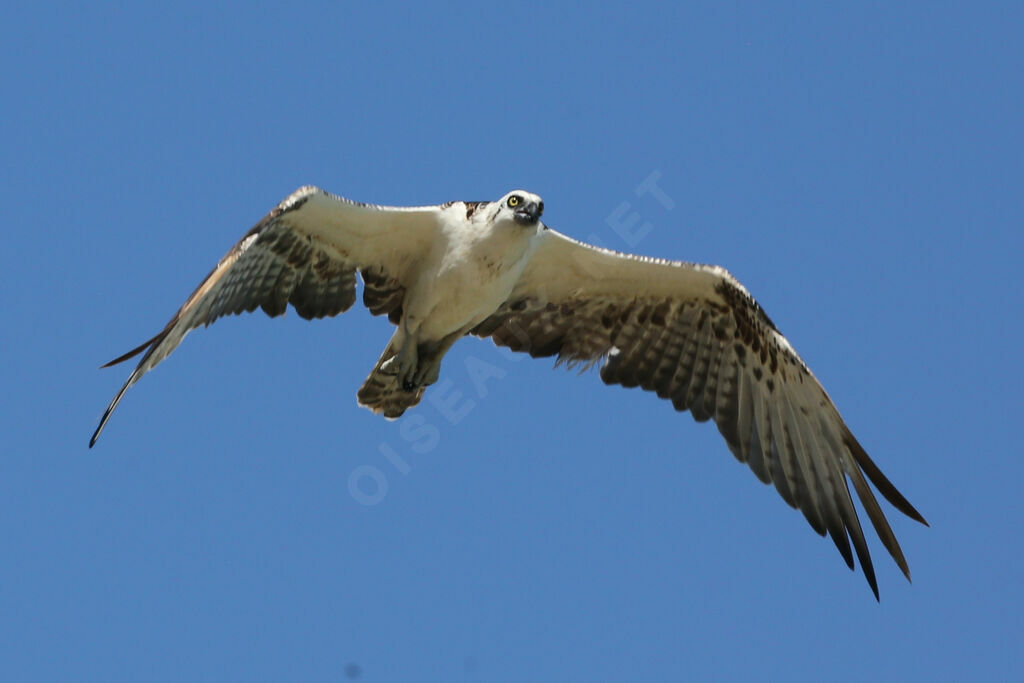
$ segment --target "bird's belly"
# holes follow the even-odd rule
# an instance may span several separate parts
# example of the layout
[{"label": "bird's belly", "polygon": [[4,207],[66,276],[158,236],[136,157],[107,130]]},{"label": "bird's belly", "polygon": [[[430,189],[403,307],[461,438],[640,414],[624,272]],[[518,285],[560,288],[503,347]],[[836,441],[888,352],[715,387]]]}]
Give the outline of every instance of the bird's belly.
[{"label": "bird's belly", "polygon": [[430,285],[429,303],[425,306],[415,306],[427,310],[420,325],[420,338],[434,340],[443,338],[453,333],[476,325],[496,310],[509,296],[522,271],[521,265],[517,263],[507,264],[497,263],[487,259],[474,259],[460,267],[446,270],[438,274]]}]

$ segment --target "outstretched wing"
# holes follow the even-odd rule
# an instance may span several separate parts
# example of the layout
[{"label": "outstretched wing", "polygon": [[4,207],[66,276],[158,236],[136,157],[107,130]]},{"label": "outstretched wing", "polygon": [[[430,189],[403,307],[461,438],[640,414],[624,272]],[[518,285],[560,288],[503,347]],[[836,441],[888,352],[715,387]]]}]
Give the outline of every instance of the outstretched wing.
[{"label": "outstretched wing", "polygon": [[701,422],[713,418],[734,455],[766,483],[772,482],[787,503],[800,509],[817,533],[830,536],[850,568],[854,568],[850,540],[876,599],[878,591],[872,563],[847,482],[848,477],[882,542],[909,580],[909,569],[899,545],[864,476],[900,511],[925,524],[925,520],[884,476],[851,433],[821,385],[744,287],[722,268],[625,255],[578,242],[548,229],[518,285],[502,308],[472,331],[474,335],[491,337],[496,344],[537,356],[557,356],[559,363],[591,365],[605,358],[599,374],[605,383],[652,390]]},{"label": "outstretched wing", "polygon": [[262,308],[269,316],[279,316],[290,303],[301,317],[309,319],[333,316],[346,310],[355,302],[356,269],[360,270],[364,281],[364,302],[373,314],[388,314],[393,320],[398,316],[405,289],[412,281],[411,267],[417,257],[427,252],[437,235],[441,206],[404,208],[359,204],[307,185],[290,195],[253,227],[219,262],[161,331],[145,343],[103,366],[109,367],[143,353],[141,360],[105,411],[88,445],[93,446],[127,389],[170,354],[192,328],[212,323],[221,316]]}]

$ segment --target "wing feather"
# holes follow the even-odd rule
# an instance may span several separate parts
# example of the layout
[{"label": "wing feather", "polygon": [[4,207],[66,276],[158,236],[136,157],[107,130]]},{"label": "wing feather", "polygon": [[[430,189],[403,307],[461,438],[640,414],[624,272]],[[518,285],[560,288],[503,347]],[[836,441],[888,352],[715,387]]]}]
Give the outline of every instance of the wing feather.
[{"label": "wing feather", "polygon": [[792,396],[786,392],[781,391],[776,403],[780,406],[783,428],[789,437],[789,446],[796,464],[796,471],[804,491],[805,503],[802,508],[817,532],[822,535],[826,534],[824,491],[815,466],[812,450],[805,433],[804,420],[797,419],[797,411],[794,410]]},{"label": "wing feather", "polygon": [[738,378],[740,367],[736,359],[734,349],[727,344],[719,359],[719,375],[716,383],[717,391],[714,401],[714,413],[713,418],[720,432],[735,456],[742,462],[746,460],[739,435],[739,413],[741,406],[740,397],[738,391]]},{"label": "wing feather", "polygon": [[698,320],[698,338],[696,348],[696,355],[694,365],[684,392],[680,392],[683,397],[682,402],[690,411],[695,420],[701,423],[710,419],[710,414],[704,411],[702,402],[698,403],[697,399],[703,395],[712,362],[712,356],[716,350],[710,327],[707,323],[707,317]]},{"label": "wing feather", "polygon": [[797,508],[802,512],[809,523],[818,534],[822,533],[822,526],[820,520],[817,516],[817,510],[813,507],[807,486],[799,467],[797,454],[793,442],[793,435],[788,423],[785,408],[785,402],[777,397],[769,404],[773,432],[775,436],[773,443],[776,455],[782,466],[788,489],[793,493]]},{"label": "wing feather", "polygon": [[773,483],[783,500],[801,511],[815,532],[829,536],[851,569],[854,551],[873,593],[878,596],[876,576],[849,489],[850,481],[883,544],[908,579],[910,574],[898,542],[868,484],[868,478],[899,511],[924,524],[924,519],[881,472],[853,436],[818,381],[745,288],[722,268],[625,255],[585,245],[548,229],[508,302],[472,331],[499,344],[537,357],[555,355],[566,364],[603,362],[600,375],[604,383],[642,388],[670,400],[678,411],[689,410],[697,421],[713,419],[733,454],[766,483]]},{"label": "wing feather", "polygon": [[767,483],[767,474],[762,461],[755,462],[754,448],[756,435],[753,429],[754,421],[754,410],[753,393],[745,368],[741,366],[737,372],[736,435],[736,447],[734,451],[741,462],[746,462],[760,479]]}]

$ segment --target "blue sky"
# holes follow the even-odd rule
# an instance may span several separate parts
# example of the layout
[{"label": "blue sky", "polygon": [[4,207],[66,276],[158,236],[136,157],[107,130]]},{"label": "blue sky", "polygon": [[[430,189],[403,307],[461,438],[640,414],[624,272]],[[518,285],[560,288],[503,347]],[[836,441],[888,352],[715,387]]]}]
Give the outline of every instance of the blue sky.
[{"label": "blue sky", "polygon": [[[0,461],[0,667],[11,680],[661,681],[688,678],[834,680],[874,677],[941,680],[1021,677],[1022,621],[1021,482],[1022,188],[1024,177],[1021,9],[1013,3],[714,4],[601,7],[564,3],[416,10],[400,5],[342,10],[341,4],[107,7],[34,3],[7,7],[0,61],[4,206],[3,457]],[[155,333],[223,253],[277,201],[307,182],[362,201],[404,204],[495,198],[518,186],[543,195],[548,225],[578,238],[658,256],[725,265],[752,291],[822,381],[862,444],[933,526],[925,528],[885,507],[914,572],[909,585],[871,537],[882,600],[768,487],[735,461],[715,430],[657,400],[466,339],[445,362],[448,407],[429,399],[403,420],[390,424],[355,405],[355,393],[392,331],[361,308],[321,323],[248,315],[194,333],[168,361],[131,390],[95,449],[85,447],[101,411],[130,370],[96,368]],[[646,234],[631,241],[613,226],[624,202]],[[654,173],[672,208],[635,189]]]}]

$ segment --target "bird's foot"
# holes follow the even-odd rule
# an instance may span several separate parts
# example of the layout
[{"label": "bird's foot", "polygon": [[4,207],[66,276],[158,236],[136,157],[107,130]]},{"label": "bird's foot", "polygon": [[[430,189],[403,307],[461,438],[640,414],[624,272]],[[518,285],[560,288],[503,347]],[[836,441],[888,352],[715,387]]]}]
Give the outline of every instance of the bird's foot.
[{"label": "bird's foot", "polygon": [[381,364],[380,371],[385,374],[395,375],[398,383],[405,391],[414,391],[418,385],[414,382],[418,367],[417,353],[415,344],[405,344],[398,353]]}]

